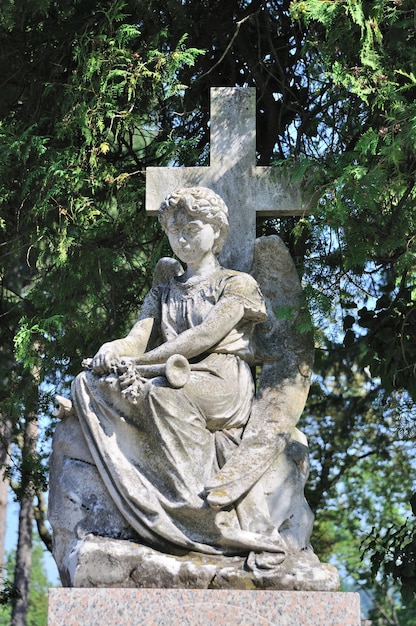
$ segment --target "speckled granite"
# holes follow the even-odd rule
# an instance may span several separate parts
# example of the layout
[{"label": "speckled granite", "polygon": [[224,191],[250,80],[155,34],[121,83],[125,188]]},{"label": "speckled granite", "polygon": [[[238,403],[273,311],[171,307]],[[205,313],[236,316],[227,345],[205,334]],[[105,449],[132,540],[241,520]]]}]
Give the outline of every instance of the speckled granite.
[{"label": "speckled granite", "polygon": [[360,626],[360,607],[358,593],[268,591],[141,589],[90,589],[62,588],[49,590],[48,626],[222,626],[300,626]]}]

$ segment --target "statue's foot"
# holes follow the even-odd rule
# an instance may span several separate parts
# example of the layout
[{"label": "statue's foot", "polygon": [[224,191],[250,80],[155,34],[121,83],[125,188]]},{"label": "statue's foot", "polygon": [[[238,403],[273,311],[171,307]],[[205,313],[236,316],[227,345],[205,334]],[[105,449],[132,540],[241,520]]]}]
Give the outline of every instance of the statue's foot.
[{"label": "statue's foot", "polygon": [[282,551],[283,552],[262,552],[258,553],[254,552],[250,552],[246,563],[248,568],[253,571],[259,570],[273,570],[278,566],[284,561],[286,557],[286,553]]},{"label": "statue's foot", "polygon": [[225,488],[219,488],[207,493],[206,500],[211,509],[218,510],[225,508],[230,505],[233,501],[228,492]]}]

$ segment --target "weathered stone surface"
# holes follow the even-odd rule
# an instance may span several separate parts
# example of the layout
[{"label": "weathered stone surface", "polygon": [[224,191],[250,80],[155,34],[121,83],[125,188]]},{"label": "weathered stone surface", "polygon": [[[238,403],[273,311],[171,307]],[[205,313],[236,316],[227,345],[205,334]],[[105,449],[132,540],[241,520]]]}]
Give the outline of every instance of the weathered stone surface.
[{"label": "weathered stone surface", "polygon": [[62,583],[66,586],[147,587],[182,587],[209,588],[214,578],[216,587],[245,588],[263,588],[337,590],[339,586],[338,576],[334,568],[321,565],[311,551],[298,553],[305,540],[305,528],[309,537],[313,517],[303,495],[304,473],[299,472],[300,459],[307,457],[307,448],[304,443],[294,440],[279,457],[262,480],[273,521],[279,528],[286,519],[292,522],[281,529],[281,534],[296,553],[278,569],[276,576],[263,576],[246,570],[246,557],[218,557],[200,554],[190,556],[175,557],[138,545],[139,539],[120,513],[107,491],[89,452],[77,417],[73,415],[58,425],[54,434],[53,451],[50,461],[50,471],[53,478],[50,485],[49,516],[54,532],[53,554],[58,566]]},{"label": "weathered stone surface", "polygon": [[[313,517],[303,493],[309,469],[307,440],[296,428],[307,395],[313,350],[309,337],[299,335],[294,322],[303,297],[296,271],[285,246],[278,237],[262,238],[256,243],[253,270],[264,293],[265,302],[252,276],[220,268],[215,257],[225,239],[227,208],[220,198],[205,188],[192,188],[173,193],[161,207],[161,219],[175,253],[188,265],[183,276],[179,265],[162,260],[156,275],[173,274],[168,281],[156,287],[143,306],[141,316],[130,336],[104,345],[88,365],[93,370],[77,377],[73,386],[75,413],[66,407],[64,420],[55,434],[51,462],[50,520],[54,531],[54,553],[63,583],[68,585],[92,583],[90,570],[97,570],[105,586],[135,583],[137,576],[122,583],[124,566],[112,541],[107,543],[109,561],[80,568],[79,560],[91,542],[89,536],[136,540],[166,554],[192,551],[225,559],[241,554],[245,565],[212,573],[213,564],[198,571],[197,578],[207,571],[209,585],[253,585],[285,588],[286,584],[326,588],[327,569],[316,561],[309,544]],[[256,399],[251,374],[245,362],[247,355],[264,363]],[[157,325],[166,334],[157,347],[143,353]],[[208,335],[200,342],[197,327],[217,309]],[[215,228],[206,218],[206,207],[218,214]],[[181,587],[188,566],[182,565],[176,576]],[[172,377],[167,370],[172,359],[181,363]],[[149,564],[146,581],[155,578],[157,566]],[[293,313],[276,318],[277,308],[282,305]],[[183,355],[199,355],[203,355],[190,365]],[[182,356],[175,357],[170,342],[183,351]],[[158,584],[175,584],[164,574]],[[170,573],[173,561],[164,559]],[[194,556],[188,567],[195,572]],[[136,568],[127,558],[129,572]],[[228,321],[235,315],[235,329]],[[301,583],[294,576],[297,567]]]},{"label": "weathered stone surface", "polygon": [[57,425],[53,439],[53,448],[50,460],[49,508],[48,515],[53,531],[53,555],[57,564],[62,584],[66,586],[73,586],[73,580],[69,558],[75,546],[88,535],[93,534],[108,537],[127,539],[136,538],[136,535],[123,517],[110,497],[94,463],[84,437],[77,417],[73,415]]},{"label": "weathered stone surface", "polygon": [[[308,395],[314,354],[313,338],[307,333],[300,333],[297,327],[296,319],[304,303],[301,286],[294,264],[286,247],[278,236],[257,238],[254,250],[253,274],[261,288],[267,304],[268,316],[266,321],[257,325],[254,331],[257,357],[263,364],[257,394],[242,442],[225,465],[209,484],[208,501],[217,501],[224,505],[233,501],[244,493],[248,483],[264,478],[266,489],[279,495],[271,498],[278,507],[294,506],[292,496],[296,499],[298,506],[303,510],[298,514],[302,517],[308,514],[308,507],[303,497],[303,488],[309,474],[309,459],[306,439],[296,428]],[[286,454],[282,454],[289,441],[294,441]],[[265,475],[264,468],[273,466],[273,472]],[[297,512],[292,510],[291,519],[299,519]],[[249,467],[251,471],[242,473],[241,467]],[[273,474],[276,482],[275,489],[271,488]],[[285,520],[281,517],[277,527]]]},{"label": "weathered stone surface", "polygon": [[150,548],[124,540],[115,540],[89,536],[75,544],[69,558],[70,571],[73,587],[172,588],[218,589],[259,589],[329,591],[337,591],[339,587],[339,579],[337,571],[333,566],[321,563],[311,550],[287,556],[286,560],[272,571],[256,569],[254,572],[246,567],[247,558],[205,555],[200,553],[188,553],[181,556],[167,555]]},{"label": "weathered stone surface", "polygon": [[169,190],[198,185],[208,187],[221,196],[229,207],[238,206],[238,210],[230,212],[230,235],[221,253],[220,262],[226,267],[249,272],[252,263],[255,234],[256,214],[267,216],[304,215],[309,208],[302,198],[299,186],[293,185],[278,167],[256,166],[256,90],[252,88],[237,88],[211,88],[210,167],[149,167],[146,171],[146,211],[152,215],[157,215],[160,204]]}]

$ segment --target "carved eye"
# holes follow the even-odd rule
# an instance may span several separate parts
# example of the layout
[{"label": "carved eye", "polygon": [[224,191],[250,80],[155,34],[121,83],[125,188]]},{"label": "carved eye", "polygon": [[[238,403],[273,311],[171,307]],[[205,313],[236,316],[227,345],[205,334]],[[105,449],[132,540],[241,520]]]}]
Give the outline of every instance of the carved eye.
[{"label": "carved eye", "polygon": [[187,234],[191,235],[195,235],[199,233],[201,229],[199,225],[195,224],[190,224],[184,229]]},{"label": "carved eye", "polygon": [[199,220],[195,220],[190,222],[184,226],[184,232],[189,235],[194,236],[196,235],[204,228],[205,224]]}]

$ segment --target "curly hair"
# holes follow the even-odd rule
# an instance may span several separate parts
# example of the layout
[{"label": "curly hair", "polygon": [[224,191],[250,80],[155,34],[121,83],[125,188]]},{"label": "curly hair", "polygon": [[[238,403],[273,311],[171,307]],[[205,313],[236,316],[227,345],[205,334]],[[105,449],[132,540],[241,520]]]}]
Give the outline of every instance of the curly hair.
[{"label": "curly hair", "polygon": [[220,196],[208,188],[200,186],[195,187],[176,189],[161,204],[159,210],[159,221],[166,233],[168,217],[173,213],[179,210],[183,210],[193,219],[199,219],[205,223],[211,224],[215,232],[219,234],[213,250],[214,254],[218,254],[221,250],[228,235],[229,226],[228,219],[228,208]]}]

